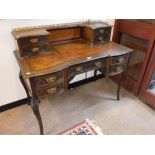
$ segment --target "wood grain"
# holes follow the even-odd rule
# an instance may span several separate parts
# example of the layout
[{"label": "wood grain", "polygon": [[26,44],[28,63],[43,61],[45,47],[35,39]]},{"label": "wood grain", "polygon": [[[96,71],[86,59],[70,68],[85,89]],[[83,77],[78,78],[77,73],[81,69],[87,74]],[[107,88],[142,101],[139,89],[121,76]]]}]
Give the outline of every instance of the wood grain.
[{"label": "wood grain", "polygon": [[91,58],[91,60],[103,57],[111,56],[115,56],[127,53],[133,50],[131,49],[112,42],[109,42],[104,44],[93,46],[88,45],[84,40],[77,40],[79,41],[74,41],[70,43],[62,44],[55,45],[54,48],[57,52],[54,53],[56,54],[52,54],[33,56],[35,57],[24,58],[21,60],[18,58],[16,52],[15,53],[17,59],[22,71],[26,78],[28,78],[40,75],[48,74],[65,68],[71,65],[72,65],[86,61],[90,61],[86,58]]}]

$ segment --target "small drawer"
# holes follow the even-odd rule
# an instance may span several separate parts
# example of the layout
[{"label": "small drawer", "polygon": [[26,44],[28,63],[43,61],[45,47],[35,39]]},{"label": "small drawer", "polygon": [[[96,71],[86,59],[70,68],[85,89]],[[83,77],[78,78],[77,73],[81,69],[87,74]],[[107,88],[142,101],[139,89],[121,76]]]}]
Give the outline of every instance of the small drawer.
[{"label": "small drawer", "polygon": [[110,63],[114,64],[121,63],[119,64],[127,63],[128,59],[128,54],[124,55],[118,56],[115,57],[112,57],[112,62]]},{"label": "small drawer", "polygon": [[21,42],[22,46],[26,46],[30,44],[33,44],[42,42],[46,42],[47,40],[47,36],[33,36],[35,37],[30,37],[21,39]]},{"label": "small drawer", "polygon": [[42,97],[43,96],[47,96],[52,95],[64,90],[64,82],[63,71],[58,71],[60,72],[53,73],[48,75],[42,76],[36,78],[36,89],[38,96]]},{"label": "small drawer", "polygon": [[94,39],[95,43],[106,42],[110,40],[111,32],[111,28],[99,28],[101,29],[96,29],[94,33],[96,33],[94,35]]},{"label": "small drawer", "polygon": [[95,30],[95,35],[106,35],[111,33],[111,27],[107,27],[109,28],[100,28]]},{"label": "small drawer", "polygon": [[124,72],[126,68],[126,65],[112,65],[114,66],[110,66],[109,75],[114,75]]},{"label": "small drawer", "polygon": [[80,64],[69,67],[69,74],[68,72],[69,76],[73,76],[81,73],[84,72],[85,68],[85,64],[83,63],[84,64]]},{"label": "small drawer", "polygon": [[105,28],[100,28],[102,29],[97,29],[97,33],[102,34],[103,34],[107,31],[106,30]]},{"label": "small drawer", "polygon": [[104,63],[102,59],[97,60],[91,61],[86,63],[86,70],[93,70],[98,68],[102,68],[104,65]]},{"label": "small drawer", "polygon": [[41,89],[37,89],[37,95],[41,97],[44,96],[52,95],[56,93],[57,92],[57,88],[55,87],[45,87]]},{"label": "small drawer", "polygon": [[41,79],[37,81],[37,87],[43,87],[48,85],[52,85],[55,86],[56,84],[56,79],[54,80],[51,78],[43,78],[45,79]]},{"label": "small drawer", "polygon": [[45,52],[49,51],[49,48],[47,44],[42,44],[35,46],[31,47],[33,46],[29,47],[24,48],[26,47],[23,47],[23,51],[24,55],[34,55]]},{"label": "small drawer", "polygon": [[64,82],[61,80],[58,81],[54,84],[56,85],[48,84],[47,86],[41,87],[37,87],[37,95],[41,97],[44,96],[49,96],[60,92],[64,90]]},{"label": "small drawer", "polygon": [[60,72],[53,73],[48,75],[42,76],[36,78],[37,87],[43,87],[48,85],[55,86],[57,82],[57,81],[61,79],[62,83],[63,81],[63,71],[58,71]]}]

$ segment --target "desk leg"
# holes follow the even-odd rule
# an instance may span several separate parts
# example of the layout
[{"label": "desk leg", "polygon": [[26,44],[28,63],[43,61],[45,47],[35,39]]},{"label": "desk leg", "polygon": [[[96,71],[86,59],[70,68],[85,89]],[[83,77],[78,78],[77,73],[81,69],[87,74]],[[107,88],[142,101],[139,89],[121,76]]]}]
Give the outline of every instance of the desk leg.
[{"label": "desk leg", "polygon": [[120,90],[124,81],[126,80],[127,76],[127,72],[125,72],[123,73],[117,88],[117,100],[120,100]]},{"label": "desk leg", "polygon": [[19,73],[19,78],[26,92],[28,100],[28,105],[30,105],[30,102],[31,98],[29,94],[29,91],[25,82],[22,76],[21,71]]},{"label": "desk leg", "polygon": [[43,135],[43,125],[42,120],[39,109],[39,101],[38,97],[34,96],[36,97],[32,97],[31,101],[31,105],[33,112],[36,117],[37,118],[40,130],[40,135]]}]

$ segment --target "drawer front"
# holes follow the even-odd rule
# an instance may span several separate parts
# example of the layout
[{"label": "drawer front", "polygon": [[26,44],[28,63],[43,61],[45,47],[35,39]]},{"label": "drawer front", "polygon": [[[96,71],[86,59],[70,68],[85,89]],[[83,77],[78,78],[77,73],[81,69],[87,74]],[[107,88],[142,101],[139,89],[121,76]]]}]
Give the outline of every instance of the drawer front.
[{"label": "drawer front", "polygon": [[124,55],[112,57],[111,65],[112,64],[120,64],[127,63],[129,55],[127,54]]},{"label": "drawer front", "polygon": [[31,55],[35,55],[41,53],[47,52],[49,49],[48,45],[46,44],[40,44],[40,45],[28,47],[24,47],[22,48],[24,56],[25,55],[26,56]]},{"label": "drawer front", "polygon": [[37,87],[42,87],[47,86],[52,83],[55,83],[59,80],[63,80],[64,77],[63,72],[64,71],[60,71],[58,72],[47,75],[38,77],[37,76],[36,81]]},{"label": "drawer front", "polygon": [[110,76],[114,75],[119,74],[125,71],[127,66],[126,64],[121,64],[123,65],[111,65],[109,71],[109,75],[112,75]]},{"label": "drawer front", "polygon": [[106,60],[108,59],[104,58],[106,59],[101,59],[89,61],[85,63],[74,65],[70,67],[69,66],[68,76],[71,77],[87,71],[93,70],[97,69],[102,68],[105,66],[107,61]]},{"label": "drawer front", "polygon": [[38,78],[37,79],[37,87],[43,87],[48,85],[52,83],[56,83],[57,78],[57,74],[56,73],[54,74],[49,75],[45,76],[42,76]]},{"label": "drawer front", "polygon": [[46,96],[54,94],[59,92],[63,90],[64,90],[64,76],[63,71],[58,71],[60,72],[53,73],[48,75],[42,76],[36,78],[36,87],[38,96]]},{"label": "drawer front", "polygon": [[106,61],[107,63],[106,59],[107,58],[103,59],[100,59],[92,61],[86,63],[86,71],[89,70],[87,71],[91,70],[94,70],[100,68],[102,68],[106,66]]},{"label": "drawer front", "polygon": [[85,64],[83,63],[81,64],[80,64],[69,67],[68,72],[68,76],[70,77],[84,72],[85,68]]},{"label": "drawer front", "polygon": [[37,89],[37,95],[40,97],[52,95],[56,93],[57,92],[57,88],[56,87],[52,87],[48,86],[50,87],[45,87],[41,89]]},{"label": "drawer front", "polygon": [[94,41],[95,43],[106,42],[110,40],[111,32],[111,28],[98,28],[100,29],[96,29],[94,33],[95,33],[94,36]]},{"label": "drawer front", "polygon": [[35,36],[33,37],[23,38],[19,41],[21,41],[21,45],[24,46],[29,46],[29,44],[41,43],[42,42],[47,42],[47,36]]},{"label": "drawer front", "polygon": [[64,82],[60,80],[61,81],[57,81],[56,84],[57,85],[53,85],[49,84],[49,85],[45,87],[37,88],[37,95],[40,97],[53,95],[60,92],[64,90]]}]

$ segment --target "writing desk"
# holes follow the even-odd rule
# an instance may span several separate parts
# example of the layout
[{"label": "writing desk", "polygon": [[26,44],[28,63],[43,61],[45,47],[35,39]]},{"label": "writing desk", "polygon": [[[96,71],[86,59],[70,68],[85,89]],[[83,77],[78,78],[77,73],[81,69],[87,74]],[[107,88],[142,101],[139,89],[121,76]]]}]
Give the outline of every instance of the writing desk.
[{"label": "writing desk", "polygon": [[[91,44],[85,39],[80,37],[75,39],[62,41],[63,42],[55,42],[48,45],[49,46],[48,51],[43,54],[36,54],[36,55],[20,57],[19,54],[20,50],[16,50],[14,53],[20,67],[20,72],[19,76],[27,94],[29,104],[30,104],[35,115],[38,121],[40,129],[40,134],[43,134],[43,125],[41,116],[39,110],[39,98],[52,95],[66,91],[69,89],[69,83],[76,75],[90,71],[94,70],[94,79],[96,81],[97,71],[99,71],[106,77],[112,76],[118,74],[123,73],[117,89],[117,100],[119,100],[121,84],[126,78],[129,59],[130,53],[132,49],[126,47],[109,41],[103,42],[99,44]],[[60,33],[57,37],[56,33],[54,39],[59,37]],[[33,39],[34,43],[37,40]],[[35,47],[34,50],[38,49]],[[68,34],[71,35],[71,33]],[[40,52],[40,50],[37,51]]]}]

